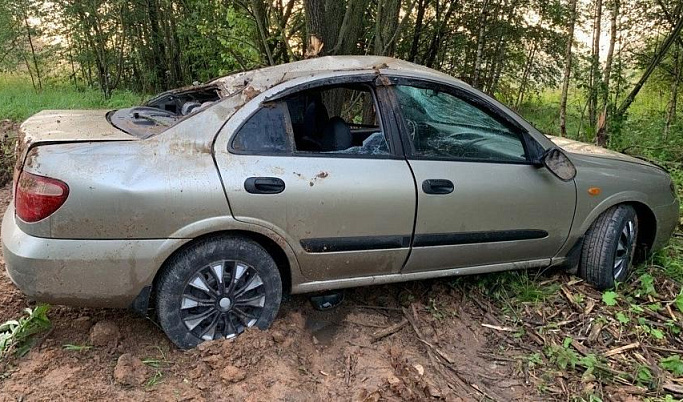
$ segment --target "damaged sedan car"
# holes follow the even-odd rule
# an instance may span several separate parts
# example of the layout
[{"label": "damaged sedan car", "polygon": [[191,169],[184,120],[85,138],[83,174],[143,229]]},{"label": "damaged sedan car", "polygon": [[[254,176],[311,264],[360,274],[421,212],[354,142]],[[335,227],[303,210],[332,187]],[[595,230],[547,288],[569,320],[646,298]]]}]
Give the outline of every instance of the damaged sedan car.
[{"label": "damaged sedan car", "polygon": [[235,337],[249,327],[267,328],[276,317],[283,294],[310,293],[350,287],[518,269],[567,267],[598,288],[608,288],[625,279],[635,258],[664,246],[677,223],[679,206],[671,178],[663,169],[640,159],[564,139],[546,137],[499,102],[451,76],[391,57],[324,57],[230,75],[207,84],[163,93],[143,106],[113,111],[43,111],[24,121],[14,184],[14,197],[2,223],[2,241],[8,273],[15,284],[31,298],[52,303],[83,306],[128,307],[155,316],[172,342],[185,349],[207,340]]}]

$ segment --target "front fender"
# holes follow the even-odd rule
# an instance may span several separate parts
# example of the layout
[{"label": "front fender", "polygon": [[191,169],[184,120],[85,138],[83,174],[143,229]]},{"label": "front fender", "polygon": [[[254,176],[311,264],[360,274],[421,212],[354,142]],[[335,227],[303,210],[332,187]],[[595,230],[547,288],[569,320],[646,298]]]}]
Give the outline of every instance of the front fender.
[{"label": "front fender", "polygon": [[[597,217],[610,208],[616,205],[624,203],[639,203],[644,205],[651,211],[653,211],[653,207],[648,204],[648,198],[646,194],[638,191],[624,191],[610,196],[597,204],[583,219],[576,229],[580,235],[584,235],[591,225],[597,218]],[[576,232],[573,229],[572,232]]]}]

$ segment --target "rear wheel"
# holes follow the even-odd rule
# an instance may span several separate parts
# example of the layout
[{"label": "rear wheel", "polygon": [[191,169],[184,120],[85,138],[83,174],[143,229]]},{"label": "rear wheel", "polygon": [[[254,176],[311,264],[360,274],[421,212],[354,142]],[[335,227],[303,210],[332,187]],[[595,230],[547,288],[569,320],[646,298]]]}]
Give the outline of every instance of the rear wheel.
[{"label": "rear wheel", "polygon": [[268,328],[276,316],[282,298],[282,283],[277,266],[268,252],[255,242],[245,239],[225,236],[203,240],[175,256],[169,263],[159,279],[156,291],[157,314],[161,325],[169,338],[180,348],[191,348],[204,341],[225,338],[233,338],[252,326],[264,329]]},{"label": "rear wheel", "polygon": [[638,236],[638,221],[635,209],[628,205],[618,205],[609,209],[599,216],[589,229],[584,240],[579,271],[580,276],[599,289],[605,289],[613,287],[616,282],[620,282],[625,280],[633,260]]}]

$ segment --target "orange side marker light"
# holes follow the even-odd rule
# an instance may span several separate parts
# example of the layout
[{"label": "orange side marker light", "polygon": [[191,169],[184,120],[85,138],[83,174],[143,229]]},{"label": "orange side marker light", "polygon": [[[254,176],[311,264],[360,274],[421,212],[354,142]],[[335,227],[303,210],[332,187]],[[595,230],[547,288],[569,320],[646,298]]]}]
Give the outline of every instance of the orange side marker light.
[{"label": "orange side marker light", "polygon": [[600,194],[601,194],[601,188],[597,187],[591,187],[588,189],[588,193],[592,196],[596,196]]}]

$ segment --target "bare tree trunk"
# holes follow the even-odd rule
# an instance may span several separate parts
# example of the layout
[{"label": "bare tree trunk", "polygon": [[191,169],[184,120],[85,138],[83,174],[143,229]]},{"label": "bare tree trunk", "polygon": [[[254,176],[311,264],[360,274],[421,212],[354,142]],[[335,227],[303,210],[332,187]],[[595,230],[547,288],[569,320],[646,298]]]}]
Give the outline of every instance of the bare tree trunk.
[{"label": "bare tree trunk", "polygon": [[620,5],[619,0],[613,0],[610,24],[610,42],[604,71],[603,84],[602,111],[596,131],[596,136],[597,144],[601,146],[607,145],[608,139],[607,126],[607,122],[609,115],[610,101],[609,103],[610,88],[610,84],[616,39],[617,35],[617,20],[619,13]]},{"label": "bare tree trunk", "polygon": [[359,9],[361,5],[366,3],[355,0],[347,0],[346,2],[338,0],[304,0],[306,18],[307,38],[307,47],[305,57],[309,58],[325,54],[345,54],[353,52],[356,45],[360,26],[365,12]]},{"label": "bare tree trunk", "polygon": [[391,45],[390,41],[394,33],[398,27],[398,22],[400,7],[400,0],[377,0],[377,11],[375,19],[375,33],[374,54],[379,55],[385,55],[384,49]]},{"label": "bare tree trunk", "polygon": [[268,28],[268,21],[265,2],[262,0],[251,0],[252,12],[256,21],[257,28],[260,39],[262,50],[266,55],[268,64],[273,66],[275,63],[270,46],[269,41],[270,34]]},{"label": "bare tree trunk", "polygon": [[415,0],[411,0],[403,18],[399,21],[401,6],[401,0],[378,0],[378,12],[376,17],[375,44],[372,54],[386,56],[393,56],[395,52],[396,42],[400,33],[407,23],[413,8],[416,2]]},{"label": "bare tree trunk", "polygon": [[596,0],[595,4],[593,32],[593,45],[591,53],[591,63],[589,83],[589,100],[588,104],[589,124],[590,127],[596,127],[597,112],[598,84],[599,80],[600,60],[600,44],[601,34],[602,12],[602,0]]},{"label": "bare tree trunk", "polygon": [[627,97],[622,102],[615,114],[615,118],[622,119],[644,85],[660,63],[668,51],[671,46],[677,39],[683,27],[683,17],[679,17],[679,19],[672,31],[651,61],[648,67]]},{"label": "bare tree trunk", "polygon": [[26,59],[26,54],[23,52],[21,52],[22,58],[23,58],[28,71],[32,82],[32,85],[35,91],[37,92],[38,90],[32,70],[27,58]]},{"label": "bare tree trunk", "polygon": [[[446,32],[447,25],[453,13],[458,6],[458,0],[451,1],[447,10],[441,20],[438,20],[441,14],[437,12],[437,26],[435,27],[433,36],[427,51],[423,60],[423,64],[428,67],[432,68],[436,59],[441,42]],[[437,1],[438,6],[438,0]]]},{"label": "bare tree trunk", "polygon": [[78,85],[77,76],[73,55],[73,43],[71,42],[71,38],[69,34],[67,34],[66,38],[68,49],[68,56],[72,73],[71,73],[76,90],[78,90]]},{"label": "bare tree trunk", "polygon": [[[28,17],[24,9],[24,20],[27,37],[30,47],[32,56],[32,60],[34,65],[37,81],[38,79],[38,89],[42,91],[42,83],[41,76],[36,54],[34,45],[28,21]],[[35,83],[34,86],[35,89]]]},{"label": "bare tree trunk", "polygon": [[480,78],[482,61],[484,45],[484,38],[486,30],[486,25],[488,17],[489,7],[489,0],[484,0],[482,9],[479,20],[479,32],[477,38],[477,47],[474,68],[472,80],[472,85],[476,88],[480,88]]},{"label": "bare tree trunk", "polygon": [[418,7],[416,17],[415,27],[412,40],[408,61],[415,62],[418,51],[419,43],[422,31],[423,23],[426,9],[429,4],[430,0],[418,0]]},{"label": "bare tree trunk", "polygon": [[153,58],[153,68],[155,79],[155,90],[166,89],[167,87],[166,72],[166,65],[163,46],[161,40],[161,33],[159,21],[159,9],[157,0],[146,0],[149,21],[152,52]]},{"label": "bare tree trunk", "polygon": [[681,57],[680,53],[681,47],[677,42],[674,54],[674,66],[673,81],[671,91],[671,98],[668,106],[667,117],[665,127],[663,134],[663,139],[668,140],[668,134],[672,124],[677,120],[677,108],[678,94],[681,77],[681,72],[682,68],[681,63]]},{"label": "bare tree trunk", "polygon": [[[493,94],[497,91],[500,78],[505,67],[505,60],[507,44],[505,40],[508,29],[502,26],[499,32],[495,50],[495,56],[491,68],[492,72],[487,91],[488,93]],[[503,21],[505,25],[510,24],[515,14],[519,0],[512,0],[508,12]]]},{"label": "bare tree trunk", "polygon": [[531,49],[529,54],[527,58],[527,62],[524,70],[523,75],[518,94],[516,105],[515,109],[519,109],[524,99],[525,92],[529,77],[534,61],[536,53],[538,49],[538,42],[534,42],[533,48]]},{"label": "bare tree trunk", "polygon": [[567,133],[566,127],[567,113],[567,106],[568,92],[571,75],[572,63],[572,49],[574,41],[574,37],[577,12],[577,0],[570,0],[571,15],[567,31],[567,39],[568,41],[565,53],[565,64],[561,97],[560,108],[560,136],[566,137]]}]

